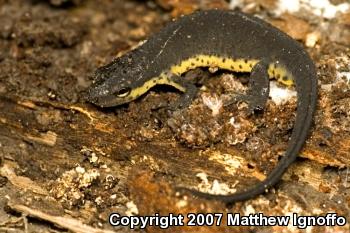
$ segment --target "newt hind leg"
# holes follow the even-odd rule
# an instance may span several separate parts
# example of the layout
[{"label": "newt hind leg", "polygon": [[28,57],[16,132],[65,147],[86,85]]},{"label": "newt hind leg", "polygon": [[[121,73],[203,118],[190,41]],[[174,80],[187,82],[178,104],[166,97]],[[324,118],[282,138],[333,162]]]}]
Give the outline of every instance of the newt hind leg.
[{"label": "newt hind leg", "polygon": [[265,106],[268,99],[270,90],[269,86],[268,63],[264,61],[259,61],[253,68],[250,75],[249,82],[249,88],[247,94],[240,94],[235,96],[229,101],[224,105],[229,105],[238,102],[248,102],[248,112],[252,113],[257,110],[259,111],[263,110]]}]

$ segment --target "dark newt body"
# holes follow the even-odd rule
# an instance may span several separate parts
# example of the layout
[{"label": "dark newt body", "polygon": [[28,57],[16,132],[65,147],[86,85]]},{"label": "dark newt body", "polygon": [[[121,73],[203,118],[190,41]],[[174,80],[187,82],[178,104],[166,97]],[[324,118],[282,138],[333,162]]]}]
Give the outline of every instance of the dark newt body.
[{"label": "dark newt body", "polygon": [[181,99],[183,107],[188,105],[197,92],[194,85],[179,76],[192,68],[207,66],[212,66],[237,72],[251,72],[251,78],[255,78],[259,85],[252,85],[250,104],[257,108],[267,100],[260,101],[266,97],[266,78],[275,78],[286,86],[295,85],[298,97],[296,122],[285,155],[264,181],[243,192],[230,195],[213,195],[192,190],[188,190],[201,197],[221,200],[228,203],[245,200],[260,194],[277,183],[290,164],[295,160],[303,145],[311,125],[317,98],[317,82],[314,64],[308,55],[298,43],[282,32],[262,20],[239,12],[214,10],[195,13],[181,18],[165,27],[161,32],[150,38],[142,45],[107,65],[98,69],[96,73],[97,80],[90,89],[88,93],[88,100],[102,107],[116,106],[134,100],[157,84],[167,84],[175,87],[184,93]]}]

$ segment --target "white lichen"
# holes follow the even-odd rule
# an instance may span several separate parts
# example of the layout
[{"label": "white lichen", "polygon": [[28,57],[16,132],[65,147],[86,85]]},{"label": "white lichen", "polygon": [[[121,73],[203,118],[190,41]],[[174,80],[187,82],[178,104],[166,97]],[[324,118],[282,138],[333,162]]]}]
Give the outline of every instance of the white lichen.
[{"label": "white lichen", "polygon": [[138,215],[139,213],[139,211],[136,205],[133,201],[130,201],[126,203],[126,205],[127,209],[125,213],[127,216],[131,216]]},{"label": "white lichen", "polygon": [[220,183],[218,180],[214,180],[211,184],[209,181],[206,173],[198,173],[196,176],[201,179],[201,183],[199,185],[199,189],[200,191],[212,194],[219,195],[224,195],[231,194],[236,192],[236,189],[232,188],[238,183],[233,184],[231,187],[228,185],[224,183]]},{"label": "white lichen", "polygon": [[230,0],[229,5],[229,9],[235,9],[235,8],[243,6],[244,3],[243,0]]},{"label": "white lichen", "polygon": [[223,101],[216,95],[211,96],[207,95],[202,95],[202,99],[204,104],[205,105],[212,111],[212,115],[214,116],[218,115],[220,111],[223,106]]},{"label": "white lichen", "polygon": [[271,97],[272,101],[278,105],[284,104],[285,103],[292,98],[296,96],[296,91],[285,88],[279,87],[275,81],[271,81],[273,82],[270,82],[270,91],[269,96]]},{"label": "white lichen", "polygon": [[293,13],[299,12],[299,11],[303,10],[309,12],[310,12],[315,15],[321,17],[328,19],[334,18],[337,14],[347,12],[350,8],[350,4],[348,3],[343,3],[336,5],[332,4],[329,0],[279,0],[275,12],[278,16],[286,12]]}]

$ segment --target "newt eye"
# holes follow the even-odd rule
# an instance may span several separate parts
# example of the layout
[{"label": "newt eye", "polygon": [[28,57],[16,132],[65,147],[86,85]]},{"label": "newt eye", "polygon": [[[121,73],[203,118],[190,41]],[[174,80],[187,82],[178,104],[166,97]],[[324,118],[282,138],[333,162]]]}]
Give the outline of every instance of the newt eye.
[{"label": "newt eye", "polygon": [[123,88],[117,91],[116,93],[117,97],[121,97],[119,98],[125,97],[129,95],[131,91],[131,88],[127,87],[125,88]]}]

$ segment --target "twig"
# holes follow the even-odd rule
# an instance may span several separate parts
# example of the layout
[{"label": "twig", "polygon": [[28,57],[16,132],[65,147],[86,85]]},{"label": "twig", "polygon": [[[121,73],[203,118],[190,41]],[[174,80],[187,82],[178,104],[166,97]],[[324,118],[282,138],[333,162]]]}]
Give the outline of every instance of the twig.
[{"label": "twig", "polygon": [[51,102],[47,101],[37,100],[32,99],[30,100],[25,100],[17,101],[17,104],[28,108],[35,109],[36,107],[36,105],[50,106],[58,109],[73,110],[81,113],[86,116],[90,119],[90,123],[92,123],[95,119],[96,118],[93,113],[90,112],[84,108],[78,106],[72,105],[66,105],[62,103]]},{"label": "twig", "polygon": [[87,233],[85,232],[94,233],[114,233],[114,231],[99,229],[91,227],[75,219],[68,217],[55,216],[47,214],[41,211],[22,205],[9,202],[8,206],[12,209],[23,214],[50,222],[56,225],[74,232],[79,233]]},{"label": "twig", "polygon": [[9,162],[5,162],[3,166],[1,167],[0,171],[0,175],[6,177],[11,183],[12,184],[17,187],[24,190],[30,190],[35,193],[38,194],[42,195],[46,195],[49,193],[48,192],[36,183],[30,179],[26,177],[22,176],[17,176],[14,170],[15,164]]},{"label": "twig", "polygon": [[25,99],[19,100],[18,97],[12,97],[4,96],[0,95],[0,100],[15,103],[26,108],[32,109],[32,110],[37,108],[37,105],[46,106],[50,106],[58,109],[73,110],[81,113],[86,116],[90,119],[90,123],[92,123],[96,118],[93,113],[90,112],[84,108],[79,106],[73,105],[67,105],[63,103],[60,103],[47,101],[32,99]]}]

